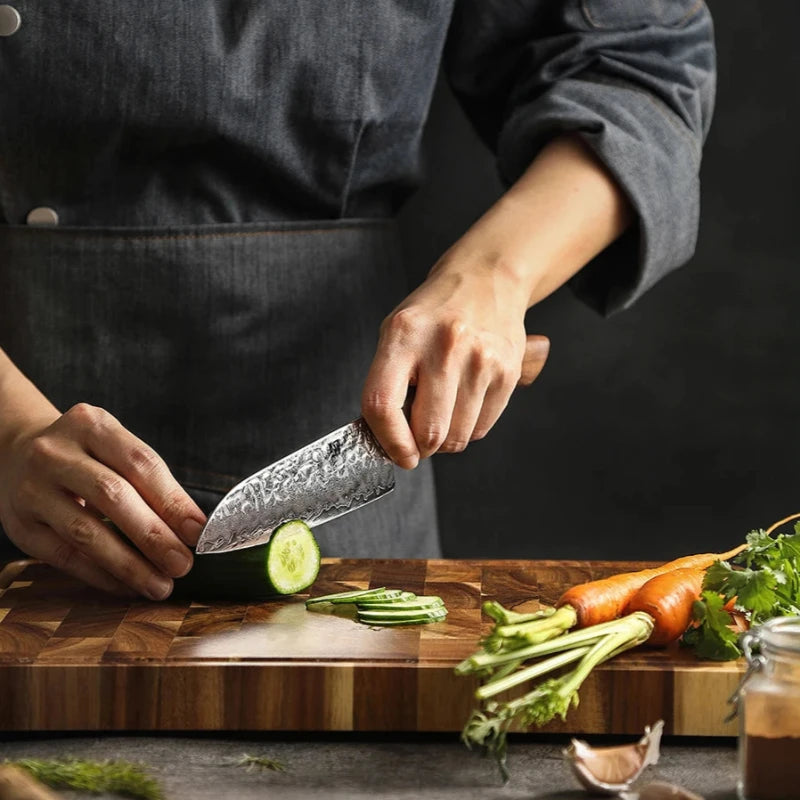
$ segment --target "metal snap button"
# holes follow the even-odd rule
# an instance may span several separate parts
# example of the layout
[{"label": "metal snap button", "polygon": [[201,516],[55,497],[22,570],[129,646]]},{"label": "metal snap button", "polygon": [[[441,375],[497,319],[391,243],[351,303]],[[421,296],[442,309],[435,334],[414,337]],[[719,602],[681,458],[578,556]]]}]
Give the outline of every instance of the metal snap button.
[{"label": "metal snap button", "polygon": [[27,224],[32,225],[57,225],[59,221],[58,213],[53,209],[48,207],[36,207],[29,212],[26,218]]},{"label": "metal snap button", "polygon": [[19,12],[10,5],[4,4],[0,6],[0,36],[10,36],[17,32],[21,25],[21,18]]}]

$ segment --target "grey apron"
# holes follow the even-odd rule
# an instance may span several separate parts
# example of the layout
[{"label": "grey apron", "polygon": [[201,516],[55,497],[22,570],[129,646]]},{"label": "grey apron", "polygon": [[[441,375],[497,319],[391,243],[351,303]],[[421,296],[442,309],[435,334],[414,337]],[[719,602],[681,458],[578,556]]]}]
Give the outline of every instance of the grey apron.
[{"label": "grey apron", "polygon": [[[0,230],[0,343],[16,363],[62,411],[81,400],[106,408],[163,456],[175,475],[207,509],[244,476],[359,415],[360,388],[372,357],[380,319],[406,291],[391,222],[348,221],[339,223],[196,227],[172,230],[110,230],[7,226]],[[323,553],[367,557],[429,557],[438,554],[433,489],[427,463],[411,473],[399,470],[396,490],[385,498],[317,529]]]},{"label": "grey apron", "polygon": [[[324,193],[339,179],[346,192],[360,124],[319,101],[320,85],[311,79],[311,101],[283,117],[268,101],[243,103],[228,83],[237,71],[270,87],[265,66],[270,7],[287,24],[298,12],[295,3],[153,3],[154,9],[113,1],[47,4],[18,0],[23,25],[11,36],[0,39],[0,67],[18,77],[0,86],[0,202],[0,346],[62,412],[81,400],[103,407],[159,452],[179,480],[208,511],[225,491],[248,474],[360,415],[360,390],[373,355],[381,320],[408,290],[391,220],[343,218],[324,222],[288,174],[265,183],[268,168],[300,129],[326,168],[317,172]],[[427,462],[411,473],[398,470],[395,493],[316,530],[323,554],[366,557],[432,557],[439,554],[432,472]],[[59,225],[23,224],[32,206],[50,206],[59,216]],[[169,38],[183,26],[208,24],[210,33]],[[306,62],[301,50],[281,65],[281,75]],[[328,45],[333,53],[350,34],[341,28]],[[285,192],[313,218],[298,220]],[[319,16],[324,4],[305,4],[305,12]],[[54,218],[46,210],[28,217],[29,222]],[[209,68],[216,60],[231,67],[230,74]],[[349,93],[337,89],[332,101],[348,102]],[[215,16],[226,36],[214,39]],[[325,27],[300,27],[323,37]]]}]

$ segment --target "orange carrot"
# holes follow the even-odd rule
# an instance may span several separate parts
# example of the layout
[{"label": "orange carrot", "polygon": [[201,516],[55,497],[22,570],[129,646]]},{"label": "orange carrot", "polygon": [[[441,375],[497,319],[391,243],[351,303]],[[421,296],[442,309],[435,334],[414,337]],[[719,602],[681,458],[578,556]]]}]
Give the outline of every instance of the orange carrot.
[{"label": "orange carrot", "polygon": [[693,602],[700,598],[705,568],[687,568],[683,567],[655,576],[645,583],[630,599],[625,609],[625,614],[637,611],[644,612],[654,619],[653,631],[646,642],[651,645],[665,645],[679,638],[691,624]]},{"label": "orange carrot", "polygon": [[[692,623],[692,608],[694,601],[701,597],[703,577],[710,563],[699,565],[677,567],[674,561],[672,569],[652,577],[637,590],[629,600],[624,609],[625,615],[640,610],[654,619],[654,628],[647,642],[652,645],[665,645],[679,638]],[[747,629],[747,620],[735,610],[736,598],[731,598],[723,608],[731,614],[732,624],[738,631]],[[765,532],[769,535],[784,524],[798,518],[800,514],[794,514],[775,523]],[[721,554],[713,560],[725,560],[743,549],[744,545],[726,554]],[[702,556],[689,559],[706,558]]]},{"label": "orange carrot", "polygon": [[743,544],[725,553],[707,553],[682,557],[657,567],[628,573],[623,573],[572,587],[563,594],[556,605],[560,608],[568,606],[574,611],[577,618],[577,627],[585,627],[615,619],[622,615],[626,606],[637,591],[652,578],[679,569],[706,569],[716,561],[727,560],[745,549],[747,545]]}]

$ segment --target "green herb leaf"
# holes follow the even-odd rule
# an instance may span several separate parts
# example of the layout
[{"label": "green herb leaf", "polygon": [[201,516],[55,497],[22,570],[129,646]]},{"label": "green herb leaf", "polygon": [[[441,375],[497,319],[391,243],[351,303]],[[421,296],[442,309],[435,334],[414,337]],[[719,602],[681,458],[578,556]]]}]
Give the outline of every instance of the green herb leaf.
[{"label": "green herb leaf", "polygon": [[766,565],[760,569],[752,569],[748,568],[734,569],[726,562],[716,562],[707,570],[703,583],[703,588],[720,594],[726,602],[736,597],[736,606],[752,612],[757,615],[767,613],[777,605],[778,599],[776,588],[779,582],[785,583],[787,579],[784,572],[780,581],[775,571]]},{"label": "green herb leaf", "polygon": [[768,552],[773,548],[775,541],[762,529],[750,531],[746,537],[747,546],[749,547],[733,558],[734,563],[750,566],[754,560],[764,552]]},{"label": "green herb leaf", "polygon": [[800,561],[800,526],[796,526],[795,530],[798,531],[793,535],[785,537],[782,542],[783,546],[783,553],[784,557],[794,559]]},{"label": "green herb leaf", "polygon": [[[727,601],[738,595],[735,587],[736,581],[736,572],[728,562],[717,561],[707,569],[703,581],[703,589],[723,595]],[[729,585],[733,591],[728,591]]]},{"label": "green herb leaf", "polygon": [[701,596],[693,605],[693,617],[698,627],[690,628],[683,636],[682,643],[693,648],[699,658],[714,660],[735,660],[742,654],[738,646],[738,635],[728,626],[732,624],[732,617],[724,608],[724,599],[715,591],[704,591]]},{"label": "green herb leaf", "polygon": [[286,770],[285,766],[280,762],[265,756],[257,756],[245,754],[241,758],[231,763],[232,766],[244,767],[247,772],[258,771],[273,771],[282,772]]},{"label": "green herb leaf", "polygon": [[725,588],[725,596],[729,598],[733,595],[737,597],[737,605],[752,612],[757,616],[769,614],[776,605],[778,601],[776,592],[777,582],[774,572],[768,567],[764,567],[760,570],[746,569],[732,573]]}]

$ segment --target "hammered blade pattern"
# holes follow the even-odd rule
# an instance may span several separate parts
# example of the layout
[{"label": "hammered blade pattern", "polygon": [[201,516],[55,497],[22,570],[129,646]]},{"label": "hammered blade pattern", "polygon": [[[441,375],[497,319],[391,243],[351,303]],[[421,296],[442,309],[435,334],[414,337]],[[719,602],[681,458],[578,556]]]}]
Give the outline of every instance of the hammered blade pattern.
[{"label": "hammered blade pattern", "polygon": [[338,517],[377,499],[392,490],[395,484],[394,467],[363,419],[358,419],[261,470],[234,487],[211,514],[195,549],[198,554],[223,552],[266,543],[276,527],[287,520],[300,519],[312,527]]}]

